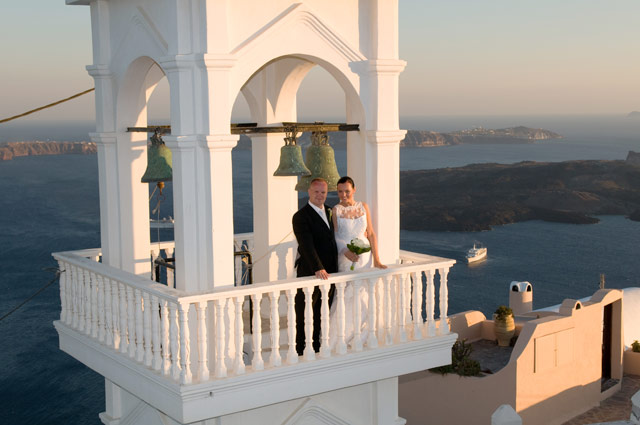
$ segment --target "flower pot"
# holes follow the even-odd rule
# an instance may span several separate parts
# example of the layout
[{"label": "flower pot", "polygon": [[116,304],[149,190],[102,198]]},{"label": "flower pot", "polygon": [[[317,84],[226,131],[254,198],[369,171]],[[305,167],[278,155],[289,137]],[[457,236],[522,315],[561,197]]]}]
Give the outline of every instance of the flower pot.
[{"label": "flower pot", "polygon": [[512,338],[515,332],[515,324],[513,316],[509,315],[505,320],[494,320],[494,332],[496,337],[498,341],[498,346],[506,347],[510,345],[511,338]]}]

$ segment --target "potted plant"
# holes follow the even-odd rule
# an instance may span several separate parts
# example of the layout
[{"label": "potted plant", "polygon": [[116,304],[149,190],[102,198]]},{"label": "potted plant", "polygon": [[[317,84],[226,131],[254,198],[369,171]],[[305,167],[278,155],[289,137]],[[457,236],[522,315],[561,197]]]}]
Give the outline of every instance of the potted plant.
[{"label": "potted plant", "polygon": [[512,308],[502,305],[494,312],[494,330],[499,346],[505,347],[509,346],[512,337],[515,332],[515,325]]},{"label": "potted plant", "polygon": [[623,357],[624,366],[623,367],[625,375],[626,374],[640,375],[640,343],[637,339],[631,343],[630,349],[625,350]]}]

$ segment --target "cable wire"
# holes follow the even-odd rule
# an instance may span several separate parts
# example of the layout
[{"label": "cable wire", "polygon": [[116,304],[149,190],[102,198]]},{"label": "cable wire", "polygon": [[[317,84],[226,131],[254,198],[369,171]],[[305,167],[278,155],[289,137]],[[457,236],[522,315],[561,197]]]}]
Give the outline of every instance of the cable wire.
[{"label": "cable wire", "polygon": [[94,88],[89,89],[71,96],[60,100],[50,104],[25,112],[21,114],[0,120],[0,124],[37,112],[57,105],[62,103],[73,99],[93,91],[96,89]]},{"label": "cable wire", "polygon": [[37,291],[7,313],[0,317],[0,322],[16,311],[43,291],[54,283],[59,277],[62,272],[58,269],[53,269],[56,270],[56,276],[50,281],[45,285],[39,289]]}]

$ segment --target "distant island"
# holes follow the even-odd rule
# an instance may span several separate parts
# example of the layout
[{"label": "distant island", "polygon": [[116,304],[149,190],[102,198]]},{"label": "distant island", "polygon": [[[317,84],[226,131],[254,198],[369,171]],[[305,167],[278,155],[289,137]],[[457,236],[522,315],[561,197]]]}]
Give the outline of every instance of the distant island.
[{"label": "distant island", "polygon": [[27,141],[23,142],[14,142],[0,143],[0,161],[11,160],[16,157],[39,155],[81,154],[95,154],[97,150],[96,144],[92,142],[59,142],[51,141],[47,142],[41,141]]},{"label": "distant island", "polygon": [[[465,144],[514,144],[533,143],[537,141],[562,138],[562,136],[549,130],[529,128],[521,126],[501,129],[491,129],[477,128],[446,133],[441,133],[423,130],[408,130],[404,140],[400,142],[400,147],[432,147]],[[85,154],[94,154],[98,151],[94,142],[25,141],[0,143],[0,161],[26,156],[37,155]],[[331,132],[330,137],[330,144],[337,149],[345,149],[347,140],[346,132]],[[245,150],[251,149],[251,139],[245,135],[241,135],[236,149]],[[299,139],[299,144],[304,147],[310,144],[309,133],[305,133]]]},{"label": "distant island", "polygon": [[633,220],[640,221],[640,166],[634,164],[636,156],[630,154],[631,161],[571,161],[551,163],[525,162],[514,164],[478,164],[455,168],[401,172],[400,180],[401,192],[401,228],[411,230],[454,231],[473,231],[490,230],[492,226],[531,220],[584,224],[599,222],[593,215],[624,215]]},{"label": "distant island", "polygon": [[640,111],[633,111],[629,113],[628,112],[627,117],[632,118],[640,118]]},{"label": "distant island", "polygon": [[533,143],[540,140],[561,139],[561,135],[545,129],[537,129],[521,126],[501,129],[485,129],[480,127],[469,130],[465,130],[446,133],[441,133],[426,131],[409,130],[405,138],[401,144],[404,147],[424,147],[467,144],[518,144]]}]

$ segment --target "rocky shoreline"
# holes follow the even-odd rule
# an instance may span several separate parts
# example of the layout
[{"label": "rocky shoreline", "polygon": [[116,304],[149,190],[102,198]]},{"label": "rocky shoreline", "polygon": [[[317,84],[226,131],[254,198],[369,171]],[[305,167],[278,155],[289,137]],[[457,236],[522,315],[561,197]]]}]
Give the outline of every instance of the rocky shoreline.
[{"label": "rocky shoreline", "polygon": [[96,144],[92,142],[56,142],[31,141],[27,142],[10,142],[0,144],[0,161],[4,161],[11,160],[16,157],[47,155],[74,154],[95,154],[97,150]]},{"label": "rocky shoreline", "polygon": [[571,161],[552,163],[524,162],[506,165],[500,164],[478,164],[455,168],[401,172],[400,180],[401,194],[401,228],[408,230],[451,231],[475,231],[490,230],[493,226],[529,220],[541,220],[566,223],[586,224],[599,222],[593,215],[626,215],[630,220],[640,221],[640,167],[629,161],[595,161]]}]

